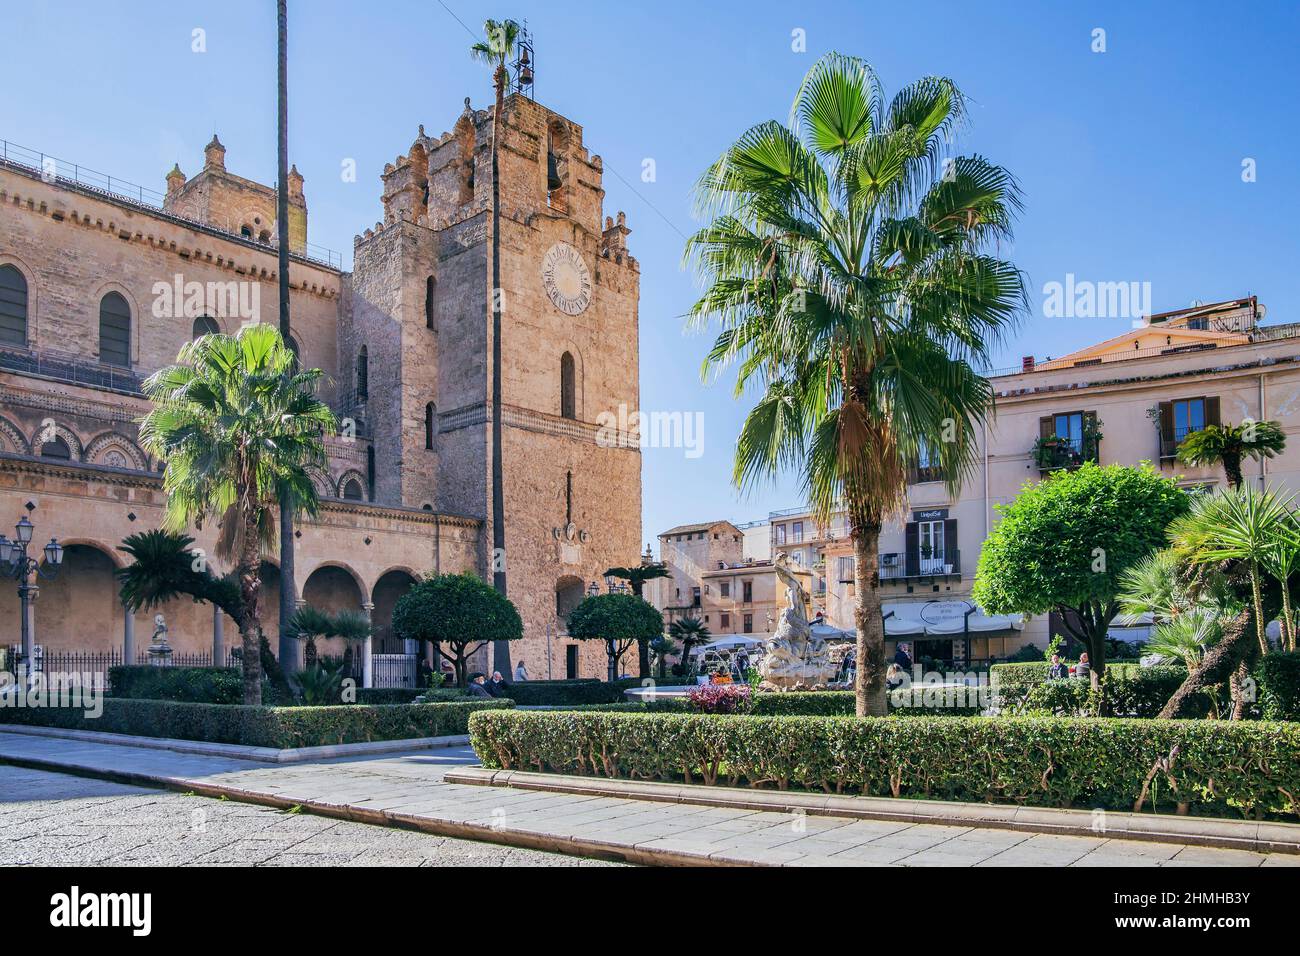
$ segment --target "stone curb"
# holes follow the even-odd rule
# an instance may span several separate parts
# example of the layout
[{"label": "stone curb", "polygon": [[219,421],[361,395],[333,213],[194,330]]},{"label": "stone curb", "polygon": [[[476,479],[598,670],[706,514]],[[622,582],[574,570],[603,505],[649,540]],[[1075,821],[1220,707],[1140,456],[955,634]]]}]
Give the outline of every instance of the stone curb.
[{"label": "stone curb", "polygon": [[665,783],[481,768],[450,769],[443,777],[447,783],[508,787],[541,791],[764,811],[802,810],[808,814],[913,823],[972,826],[1055,834],[1178,843],[1255,851],[1300,854],[1300,824],[1105,811],[1103,829],[1094,829],[1094,811],[911,799],[878,798]]},{"label": "stone curb", "polygon": [[536,832],[422,816],[417,814],[366,808],[313,800],[298,800],[199,780],[133,771],[119,771],[50,759],[12,756],[0,752],[0,764],[29,769],[76,775],[118,783],[226,799],[283,810],[298,808],[302,811],[329,818],[418,831],[434,835],[579,856],[618,860],[641,865],[710,867],[767,866],[771,864],[711,857],[705,852],[695,852]]},{"label": "stone curb", "polygon": [[339,757],[371,755],[392,752],[468,745],[469,735],[460,735],[282,749],[167,738],[156,738],[112,733],[26,725],[0,724],[0,733],[13,733],[148,749],[163,750],[196,755],[225,757],[264,763],[291,763]]}]

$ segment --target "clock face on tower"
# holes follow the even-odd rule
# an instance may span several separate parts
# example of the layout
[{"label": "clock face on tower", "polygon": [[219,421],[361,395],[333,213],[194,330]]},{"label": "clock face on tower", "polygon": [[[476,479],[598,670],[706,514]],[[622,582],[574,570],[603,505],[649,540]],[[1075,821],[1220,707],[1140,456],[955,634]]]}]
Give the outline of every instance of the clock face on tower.
[{"label": "clock face on tower", "polygon": [[560,242],[553,245],[545,254],[542,266],[542,276],[543,284],[550,299],[559,310],[570,316],[580,315],[588,306],[591,296],[591,281],[589,271],[579,252],[567,243]]}]

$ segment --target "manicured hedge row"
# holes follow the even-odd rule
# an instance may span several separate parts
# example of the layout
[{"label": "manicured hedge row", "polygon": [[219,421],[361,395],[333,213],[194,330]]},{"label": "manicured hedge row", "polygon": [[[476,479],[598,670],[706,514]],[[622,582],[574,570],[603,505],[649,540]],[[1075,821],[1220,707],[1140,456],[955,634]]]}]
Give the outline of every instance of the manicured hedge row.
[{"label": "manicured hedge row", "polygon": [[1257,699],[1263,719],[1300,721],[1300,651],[1294,652],[1272,652],[1262,657],[1256,666],[1254,672],[1257,684]]},{"label": "manicured hedge row", "polygon": [[[762,692],[753,698],[752,707],[746,714],[756,716],[853,716],[856,711],[855,694],[844,691],[818,691],[814,692]],[[971,717],[982,710],[977,702],[967,702],[962,695],[955,699],[945,691],[918,687],[906,691],[891,692],[889,703],[891,713],[902,715],[925,714],[940,716],[962,715]],[[599,704],[583,704],[551,705],[566,710],[633,713],[694,713],[691,703],[686,698],[664,697],[652,701]]]},{"label": "manicured hedge row", "polygon": [[238,668],[132,665],[120,665],[109,668],[108,680],[112,697],[201,703],[238,704],[243,700],[242,676]]},{"label": "manicured hedge row", "polygon": [[356,688],[356,703],[378,705],[409,704],[419,697],[423,697],[425,702],[451,702],[470,699],[467,693],[453,686],[449,687],[429,689],[401,688]]},{"label": "manicured hedge row", "polygon": [[485,767],[587,775],[918,798],[1222,815],[1300,817],[1300,725],[1278,722],[1172,721],[1059,718],[944,718],[874,719],[510,711],[476,713],[470,717],[470,738]]},{"label": "manicured hedge row", "polygon": [[613,682],[602,682],[589,679],[568,681],[529,681],[509,684],[506,693],[507,697],[521,705],[569,705],[615,703],[625,701],[623,691],[628,688],[641,686],[640,678],[626,678]]},{"label": "manicured hedge row", "polygon": [[[994,709],[1001,714],[1022,714],[1030,712],[1047,712],[1065,716],[1095,715],[1099,706],[1099,699],[1089,680],[1077,678],[1047,680],[1047,663],[1023,664],[996,664],[991,669]],[[1129,663],[1117,663],[1106,666],[1104,698],[1107,716],[1154,718],[1187,676],[1186,669],[1175,666],[1142,667]],[[1207,706],[1209,702],[1196,702],[1197,706]]]},{"label": "manicured hedge row", "polygon": [[409,705],[354,705],[288,708],[104,698],[102,715],[88,718],[82,708],[0,708],[0,723],[20,724],[265,747],[277,749],[465,734],[472,712],[514,707],[511,701],[482,701]]}]

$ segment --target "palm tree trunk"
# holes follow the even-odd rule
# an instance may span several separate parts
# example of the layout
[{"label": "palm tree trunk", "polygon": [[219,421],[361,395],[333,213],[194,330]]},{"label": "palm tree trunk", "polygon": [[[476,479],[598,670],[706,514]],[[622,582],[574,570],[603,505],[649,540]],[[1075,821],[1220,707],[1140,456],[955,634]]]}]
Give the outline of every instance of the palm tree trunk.
[{"label": "palm tree trunk", "polygon": [[856,712],[858,716],[887,716],[885,677],[885,637],[879,590],[879,544],[880,522],[854,520],[851,531],[856,563],[855,584],[857,603],[855,614],[856,638],[856,677],[855,682]]},{"label": "palm tree trunk", "polygon": [[1261,653],[1266,654],[1269,648],[1267,640],[1263,606],[1262,592],[1257,565],[1253,561],[1250,565],[1250,574],[1255,621],[1255,630]]},{"label": "palm tree trunk", "polygon": [[1241,455],[1229,452],[1225,452],[1222,457],[1225,474],[1231,486],[1235,489],[1240,489],[1244,482],[1244,478],[1241,467]]},{"label": "palm tree trunk", "polygon": [[[502,332],[500,278],[499,135],[504,103],[505,67],[499,65],[494,75],[495,95],[491,150],[492,184],[492,284],[491,290],[492,326],[492,451],[491,462],[493,547],[492,562],[494,588],[504,597],[507,593],[505,553],[504,504],[502,450],[502,359],[501,336]],[[495,641],[493,648],[494,668],[504,675],[511,673],[509,641]]]},{"label": "palm tree trunk", "polygon": [[1281,625],[1281,632],[1279,644],[1282,649],[1295,650],[1295,639],[1294,624],[1292,618],[1291,602],[1289,592],[1288,580],[1284,577],[1280,579],[1283,610]]},{"label": "palm tree trunk", "polygon": [[[287,78],[287,0],[278,0],[278,174],[277,207],[279,330],[287,345],[290,341],[288,190]],[[288,634],[288,623],[296,608],[294,515],[289,496],[286,492],[280,498],[280,592],[278,658],[282,669],[289,674],[295,672],[297,663],[296,642]]]},{"label": "palm tree trunk", "polygon": [[1222,638],[1208,649],[1197,666],[1189,672],[1187,679],[1172,696],[1158,715],[1158,719],[1172,719],[1191,715],[1187,710],[1196,697],[1209,687],[1227,680],[1232,690],[1234,719],[1244,712],[1244,696],[1241,692],[1240,679],[1243,668],[1247,668],[1252,654],[1248,633],[1247,610],[1225,625]]},{"label": "palm tree trunk", "polygon": [[[639,676],[644,679],[652,676],[649,647],[649,639],[638,639],[638,662]],[[643,591],[644,581],[633,579],[631,583],[634,595],[639,599],[643,599]]]},{"label": "palm tree trunk", "polygon": [[243,704],[256,706],[261,705],[261,659],[259,633],[260,625],[259,605],[260,599],[260,565],[258,523],[255,514],[245,518],[244,538],[238,572],[244,611],[240,624],[242,655],[243,689]]}]

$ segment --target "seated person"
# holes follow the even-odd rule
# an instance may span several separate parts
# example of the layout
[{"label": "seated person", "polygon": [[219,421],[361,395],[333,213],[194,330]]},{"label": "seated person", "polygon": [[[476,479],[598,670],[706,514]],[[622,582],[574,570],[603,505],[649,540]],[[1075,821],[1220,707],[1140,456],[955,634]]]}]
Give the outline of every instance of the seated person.
[{"label": "seated person", "polygon": [[485,677],[481,672],[476,672],[470,676],[470,680],[467,689],[470,696],[485,699],[491,699],[493,695],[485,688]]}]

